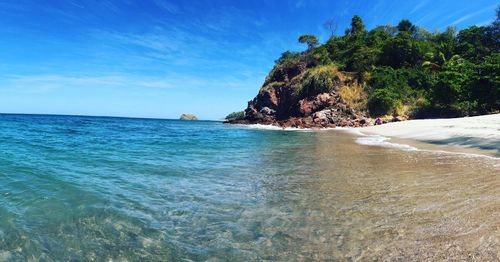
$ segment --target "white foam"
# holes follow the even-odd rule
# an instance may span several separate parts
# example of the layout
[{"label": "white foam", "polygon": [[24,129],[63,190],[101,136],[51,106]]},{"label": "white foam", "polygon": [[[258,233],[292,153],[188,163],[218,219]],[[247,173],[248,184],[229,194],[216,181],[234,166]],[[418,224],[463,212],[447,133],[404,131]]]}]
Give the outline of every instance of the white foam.
[{"label": "white foam", "polygon": [[[438,150],[420,149],[409,145],[389,142],[390,138],[382,136],[374,135],[367,135],[358,131],[350,132],[361,136],[356,139],[356,143],[363,145],[372,146],[379,146],[381,147],[398,149],[406,151],[418,151],[431,153],[436,154],[459,155],[463,157],[471,157],[475,158],[477,157],[482,158],[486,158],[496,160],[500,160],[499,158],[492,156],[480,154],[473,153],[459,152],[455,152],[442,150]],[[500,163],[493,166],[496,168],[500,168]]]},{"label": "white foam", "polygon": [[385,124],[384,125],[361,128],[362,133],[394,137],[414,139],[424,141],[431,141],[447,143],[455,143],[459,145],[464,145],[481,147],[488,146],[500,150],[498,146],[500,143],[500,114],[482,116],[447,119],[439,119],[415,120]]},{"label": "white foam", "polygon": [[394,148],[403,150],[412,151],[416,150],[418,149],[414,147],[409,145],[387,142],[391,139],[390,138],[382,136],[374,135],[368,135],[357,138],[356,141],[357,143],[362,145],[375,146],[380,146],[390,148]]},{"label": "white foam", "polygon": [[412,120],[408,121],[390,123],[382,125],[359,128],[345,128],[341,127],[321,129],[297,128],[283,128],[278,126],[257,124],[247,125],[236,125],[245,128],[267,130],[298,131],[307,132],[316,131],[333,130],[347,132],[359,136],[355,141],[359,144],[371,146],[380,146],[390,148],[395,148],[410,151],[418,150],[432,152],[440,154],[457,154],[474,157],[486,157],[496,159],[500,158],[491,156],[471,153],[464,153],[435,150],[423,150],[409,145],[390,142],[390,137],[409,139],[468,147],[474,147],[494,149],[500,151],[500,114],[484,115],[484,116],[443,119]]},{"label": "white foam", "polygon": [[290,131],[312,131],[316,129],[304,128],[286,127],[286,128],[273,125],[255,124],[236,124],[235,126],[252,129],[267,130],[271,130]]},{"label": "white foam", "polygon": [[471,157],[484,157],[492,159],[499,160],[500,158],[492,156],[480,154],[461,152],[453,152],[442,150],[436,150],[418,149],[412,146],[394,143],[389,142],[390,137],[394,137],[446,144],[468,147],[489,148],[499,150],[500,140],[500,114],[482,116],[448,119],[413,120],[402,122],[391,123],[382,125],[348,130],[350,133],[360,136],[355,140],[359,144],[373,146],[379,146],[409,150],[413,150],[424,151],[439,154],[453,154]]}]

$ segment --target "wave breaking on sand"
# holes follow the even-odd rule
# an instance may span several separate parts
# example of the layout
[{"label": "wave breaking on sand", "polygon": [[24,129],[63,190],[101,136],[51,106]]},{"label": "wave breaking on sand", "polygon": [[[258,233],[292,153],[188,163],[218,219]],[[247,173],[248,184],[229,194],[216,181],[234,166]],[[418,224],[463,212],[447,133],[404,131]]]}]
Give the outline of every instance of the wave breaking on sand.
[{"label": "wave breaking on sand", "polygon": [[373,126],[357,129],[353,132],[361,135],[357,140],[358,144],[371,145],[375,145],[389,147],[396,147],[413,151],[415,147],[388,142],[390,136],[391,137],[416,140],[438,145],[451,145],[493,151],[500,156],[500,114],[495,114],[491,115],[448,119],[439,119],[413,120],[401,122],[395,122],[377,126]]},{"label": "wave breaking on sand", "polygon": [[[421,150],[426,151],[432,151],[438,153],[449,153],[491,157],[500,159],[500,114],[458,118],[413,120],[399,122],[395,122],[377,126],[372,126],[360,128],[344,128],[340,127],[334,128],[317,129],[311,128],[286,128],[270,125],[257,124],[247,125],[234,125],[239,127],[262,130],[289,131],[296,131],[309,132],[335,130],[338,131],[345,131],[359,136],[356,140],[357,144],[372,146],[379,146],[404,150],[409,151]],[[455,149],[477,149],[477,151],[470,152],[450,151],[440,148],[424,149],[411,144],[407,144],[408,140],[418,141],[432,144],[438,146],[455,146]],[[403,141],[395,141],[390,138],[405,139],[410,139]]]}]

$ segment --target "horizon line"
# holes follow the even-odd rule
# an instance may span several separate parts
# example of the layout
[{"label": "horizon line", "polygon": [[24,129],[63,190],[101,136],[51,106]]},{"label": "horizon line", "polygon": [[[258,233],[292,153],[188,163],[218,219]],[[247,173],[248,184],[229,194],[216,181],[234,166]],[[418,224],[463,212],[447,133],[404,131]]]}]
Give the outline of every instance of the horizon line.
[{"label": "horizon line", "polygon": [[[82,117],[105,118],[116,118],[146,120],[170,120],[187,121],[176,118],[169,118],[149,117],[145,117],[123,116],[101,115],[74,114],[69,114],[47,113],[6,113],[0,112],[0,116],[6,115],[17,116],[15,115],[22,116],[51,116],[74,117]],[[201,119],[197,119],[199,120],[195,120],[193,121],[215,122],[223,122],[223,120]]]}]

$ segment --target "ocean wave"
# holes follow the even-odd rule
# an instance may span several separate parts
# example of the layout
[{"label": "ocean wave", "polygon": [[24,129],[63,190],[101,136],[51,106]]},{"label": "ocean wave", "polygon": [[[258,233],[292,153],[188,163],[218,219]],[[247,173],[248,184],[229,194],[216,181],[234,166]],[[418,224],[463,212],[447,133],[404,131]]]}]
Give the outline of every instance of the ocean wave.
[{"label": "ocean wave", "polygon": [[350,133],[360,136],[357,142],[360,144],[375,145],[390,147],[400,147],[395,145],[387,140],[379,137],[390,137],[415,140],[439,146],[454,146],[455,148],[463,148],[469,151],[472,149],[478,149],[478,153],[470,152],[451,152],[439,150],[426,150],[429,151],[434,151],[439,153],[488,156],[496,159],[500,159],[500,114],[470,117],[443,119],[412,120],[362,128],[358,130],[351,130]]},{"label": "ocean wave", "polygon": [[281,127],[272,125],[256,124],[234,124],[234,126],[250,129],[266,130],[285,131],[302,131],[302,132],[307,131],[311,131],[320,130],[318,129],[305,128],[285,127]]},{"label": "ocean wave", "polygon": [[[490,155],[477,153],[463,152],[458,152],[442,150],[428,149],[418,148],[410,145],[391,142],[388,141],[392,138],[378,135],[367,135],[356,129],[345,129],[345,131],[358,136],[355,141],[360,145],[375,146],[398,149],[406,151],[418,151],[431,153],[436,154],[444,154],[459,155],[465,157],[478,157],[491,159],[496,160],[500,160],[500,158]],[[493,166],[497,167],[495,168],[500,168],[500,163]],[[449,145],[456,145],[454,144],[446,144]]]},{"label": "ocean wave", "polygon": [[500,154],[500,114],[489,115],[448,119],[439,119],[413,120],[363,128],[361,131],[369,134],[408,139],[412,139],[439,145],[451,145],[488,150],[495,150]]},{"label": "ocean wave", "polygon": [[[248,125],[244,124],[239,124],[233,125],[241,128],[263,130],[306,132],[318,132],[335,130],[349,133],[357,136],[355,142],[360,145],[375,146],[398,149],[408,151],[424,151],[439,154],[450,154],[474,157],[485,157],[498,160],[500,157],[491,155],[491,151],[496,151],[500,152],[500,133],[497,124],[497,115],[494,120],[486,124],[482,123],[478,125],[478,119],[482,120],[487,117],[491,120],[491,116],[486,116],[457,119],[449,119],[415,120],[370,127],[366,128],[360,128],[342,127],[318,129],[314,128],[299,128],[289,127],[285,128],[273,125],[253,124]],[[490,151],[483,153],[459,152],[442,150],[418,148],[414,146],[407,144],[398,143],[391,141],[391,137],[395,137],[414,140],[437,145],[452,146],[466,148],[476,148]],[[464,119],[468,122],[467,125],[463,124],[457,126],[456,121],[459,120],[464,121]],[[441,125],[436,124],[441,121]]]},{"label": "ocean wave", "polygon": [[374,135],[369,135],[361,137],[360,137],[356,139],[357,144],[372,146],[380,146],[390,148],[395,148],[404,150],[408,151],[412,151],[417,150],[417,148],[409,145],[396,143],[388,142],[390,138],[382,136]]}]

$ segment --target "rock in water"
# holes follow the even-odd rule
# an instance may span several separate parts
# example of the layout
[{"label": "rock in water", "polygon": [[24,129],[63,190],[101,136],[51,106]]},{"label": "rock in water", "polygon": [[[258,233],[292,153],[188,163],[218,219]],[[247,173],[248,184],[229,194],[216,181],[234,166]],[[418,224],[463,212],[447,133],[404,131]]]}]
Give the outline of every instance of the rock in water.
[{"label": "rock in water", "polygon": [[183,114],[180,116],[180,120],[198,120],[198,119],[195,115],[191,114]]}]

